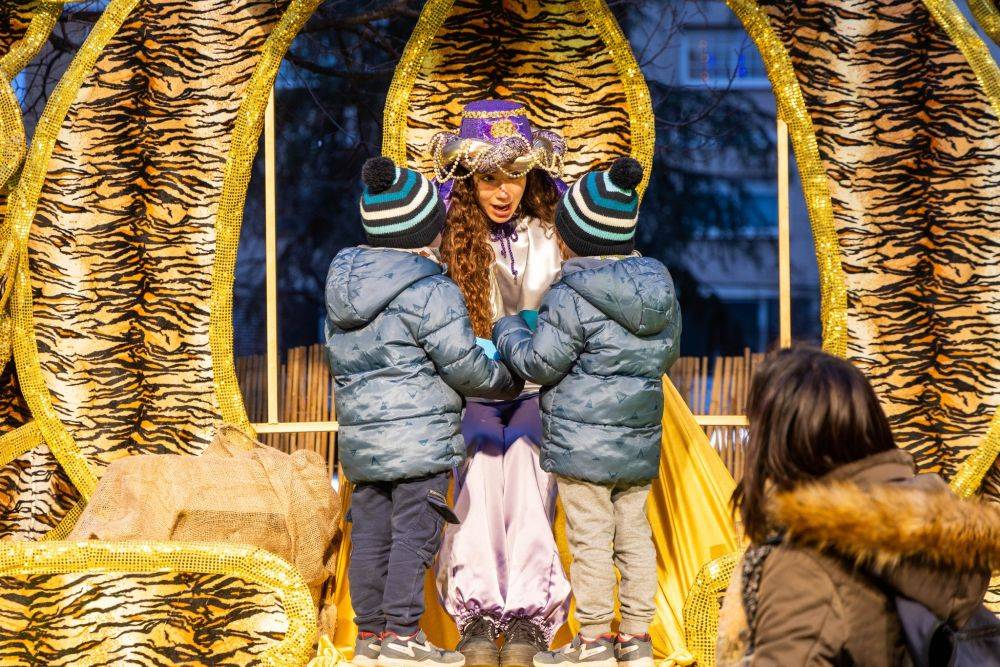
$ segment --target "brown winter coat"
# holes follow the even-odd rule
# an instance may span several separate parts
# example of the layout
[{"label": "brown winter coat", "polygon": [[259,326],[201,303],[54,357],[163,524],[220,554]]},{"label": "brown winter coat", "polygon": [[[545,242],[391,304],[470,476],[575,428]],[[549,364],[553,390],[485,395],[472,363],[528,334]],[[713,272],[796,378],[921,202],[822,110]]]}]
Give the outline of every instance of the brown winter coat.
[{"label": "brown winter coat", "polygon": [[915,475],[912,456],[896,449],[839,468],[817,482],[776,496],[768,510],[774,525],[784,527],[787,537],[764,560],[756,600],[755,651],[746,657],[748,634],[740,569],[734,574],[720,617],[717,665],[792,666],[831,665],[900,666],[909,664],[893,600],[897,594],[920,602],[939,617],[960,625],[967,621],[982,600],[988,584],[988,570],[1000,568],[1000,506],[957,499],[938,475]]}]

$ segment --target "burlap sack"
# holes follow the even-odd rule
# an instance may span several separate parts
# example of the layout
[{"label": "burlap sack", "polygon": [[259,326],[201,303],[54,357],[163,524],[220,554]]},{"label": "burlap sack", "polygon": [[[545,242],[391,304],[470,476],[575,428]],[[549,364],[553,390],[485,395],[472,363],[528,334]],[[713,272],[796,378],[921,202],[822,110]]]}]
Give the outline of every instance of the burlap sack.
[{"label": "burlap sack", "polygon": [[231,425],[219,425],[212,443],[201,456],[142,455],[123,458],[109,466],[69,538],[73,540],[94,539],[109,541],[158,540],[231,542],[259,546],[287,560],[299,570],[317,600],[324,581],[333,573],[339,539],[340,503],[320,454],[302,449],[288,454],[256,442]]}]

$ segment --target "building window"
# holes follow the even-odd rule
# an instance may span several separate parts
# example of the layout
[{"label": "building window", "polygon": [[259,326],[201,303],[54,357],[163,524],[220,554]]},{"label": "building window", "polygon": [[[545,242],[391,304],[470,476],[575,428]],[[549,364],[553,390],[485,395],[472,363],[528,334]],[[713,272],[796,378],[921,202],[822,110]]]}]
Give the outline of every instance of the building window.
[{"label": "building window", "polygon": [[683,39],[682,80],[685,85],[696,86],[747,88],[768,88],[769,83],[763,61],[746,32],[741,29],[726,28],[713,30],[694,30],[685,33]]}]

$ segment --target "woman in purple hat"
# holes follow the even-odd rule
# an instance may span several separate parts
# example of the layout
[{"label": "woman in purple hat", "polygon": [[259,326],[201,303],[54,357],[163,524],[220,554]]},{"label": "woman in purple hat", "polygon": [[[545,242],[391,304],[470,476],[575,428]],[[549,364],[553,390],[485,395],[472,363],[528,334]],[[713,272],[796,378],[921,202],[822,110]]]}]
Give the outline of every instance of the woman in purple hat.
[{"label": "woman in purple hat", "polygon": [[[563,571],[551,529],[556,491],[555,479],[540,469],[538,446],[542,438],[537,385],[527,385],[519,398],[504,402],[468,401],[462,429],[469,451],[469,460],[456,479],[455,508],[462,524],[447,531],[438,562],[438,585],[446,609],[455,619],[463,636],[457,648],[465,654],[467,667],[530,667],[535,653],[546,648],[566,616],[571,587]],[[521,104],[488,99],[470,104],[464,108],[459,134],[439,133],[431,142],[440,189],[449,206],[441,251],[449,273],[463,292],[476,336],[489,340],[494,320],[520,312],[531,322],[545,293],[561,271],[562,258],[554,231],[555,206],[565,185],[558,179],[566,146],[559,134],[533,129]],[[493,641],[502,634],[505,643],[499,651]]]}]

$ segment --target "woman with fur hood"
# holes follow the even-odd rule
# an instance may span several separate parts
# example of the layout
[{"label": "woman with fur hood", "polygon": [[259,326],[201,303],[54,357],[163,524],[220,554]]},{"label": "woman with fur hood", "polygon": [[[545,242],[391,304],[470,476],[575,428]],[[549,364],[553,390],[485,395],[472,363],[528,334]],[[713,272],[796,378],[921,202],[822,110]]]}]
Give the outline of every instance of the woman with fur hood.
[{"label": "woman with fur hood", "polygon": [[937,474],[916,474],[912,456],[894,445],[887,420],[866,378],[848,362],[812,349],[797,348],[778,352],[763,362],[752,382],[748,404],[750,428],[746,468],[733,499],[752,544],[733,577],[720,616],[717,665],[831,665],[898,666],[911,664],[895,604],[897,597],[917,601],[938,618],[957,628],[966,623],[981,603],[988,584],[990,569],[1000,565],[1000,507],[956,498]]}]

